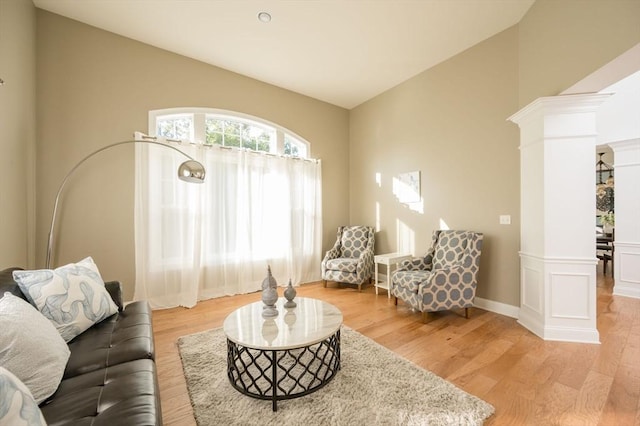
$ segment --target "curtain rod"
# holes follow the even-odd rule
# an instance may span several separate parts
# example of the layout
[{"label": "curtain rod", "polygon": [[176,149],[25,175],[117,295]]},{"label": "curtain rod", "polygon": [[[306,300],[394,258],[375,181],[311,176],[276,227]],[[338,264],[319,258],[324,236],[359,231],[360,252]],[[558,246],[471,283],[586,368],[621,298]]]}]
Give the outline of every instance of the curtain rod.
[{"label": "curtain rod", "polygon": [[216,148],[221,149],[243,151],[253,154],[298,160],[319,164],[322,160],[318,159],[306,158],[288,155],[279,154],[262,151],[258,151],[245,148],[225,146],[214,144],[207,144],[184,140],[154,136],[150,136],[142,133],[136,132],[137,136],[145,140],[151,140],[159,142],[178,143],[176,144],[188,143],[192,145],[202,146],[208,148]]}]

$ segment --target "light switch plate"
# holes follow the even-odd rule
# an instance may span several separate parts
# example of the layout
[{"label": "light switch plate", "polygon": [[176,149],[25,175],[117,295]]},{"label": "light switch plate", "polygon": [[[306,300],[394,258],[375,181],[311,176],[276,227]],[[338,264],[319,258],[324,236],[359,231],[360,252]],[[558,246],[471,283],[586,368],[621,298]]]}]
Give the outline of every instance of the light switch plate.
[{"label": "light switch plate", "polygon": [[510,225],[511,223],[511,216],[509,215],[500,215],[499,218],[499,223],[503,225]]}]

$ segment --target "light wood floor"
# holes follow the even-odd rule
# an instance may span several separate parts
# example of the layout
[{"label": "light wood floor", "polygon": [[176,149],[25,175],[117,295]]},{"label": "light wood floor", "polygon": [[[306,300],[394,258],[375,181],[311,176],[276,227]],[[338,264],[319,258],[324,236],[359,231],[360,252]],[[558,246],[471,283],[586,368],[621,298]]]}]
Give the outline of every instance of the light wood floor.
[{"label": "light wood floor", "polygon": [[[372,286],[360,292],[352,288],[331,286],[325,289],[320,282],[299,287],[297,295],[322,299],[339,307],[343,313],[345,324],[406,358],[494,405],[496,412],[488,421],[486,425],[640,425],[640,300],[612,296],[612,278],[603,278],[600,271],[598,282],[598,327],[601,345],[554,342],[545,342],[517,324],[515,319],[473,308],[467,321],[460,313],[430,313],[426,324],[422,323],[420,314],[412,312],[400,302],[396,308],[383,290],[377,297]],[[221,326],[224,319],[231,311],[245,304],[260,300],[260,293],[204,301],[191,309],[178,308],[153,312],[158,374],[165,425],[195,425],[175,340],[180,336]]]}]

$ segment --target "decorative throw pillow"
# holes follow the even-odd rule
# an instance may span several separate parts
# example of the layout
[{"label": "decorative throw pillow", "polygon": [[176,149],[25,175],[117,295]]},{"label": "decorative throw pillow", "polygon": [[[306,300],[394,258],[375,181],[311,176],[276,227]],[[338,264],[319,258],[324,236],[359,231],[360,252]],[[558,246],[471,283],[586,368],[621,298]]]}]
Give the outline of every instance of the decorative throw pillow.
[{"label": "decorative throw pillow", "polygon": [[106,289],[97,267],[90,256],[77,263],[65,265],[54,270],[13,271],[13,277],[23,292],[42,314],[51,320],[67,343],[93,325],[116,313],[118,309]]},{"label": "decorative throw pillow", "polygon": [[45,426],[46,423],[40,410],[29,390],[18,378],[9,371],[0,366],[0,426],[24,425],[31,426]]},{"label": "decorative throw pillow", "polygon": [[20,298],[6,292],[0,300],[0,365],[6,368],[19,378],[27,387],[38,404],[54,393],[60,383],[70,355],[69,348],[50,321],[27,302]]}]

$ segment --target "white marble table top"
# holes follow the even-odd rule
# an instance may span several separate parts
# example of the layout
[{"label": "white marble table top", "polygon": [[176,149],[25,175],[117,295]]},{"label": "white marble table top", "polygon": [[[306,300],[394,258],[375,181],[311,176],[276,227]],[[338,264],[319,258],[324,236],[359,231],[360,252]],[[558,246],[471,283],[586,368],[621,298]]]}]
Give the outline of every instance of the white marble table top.
[{"label": "white marble table top", "polygon": [[231,313],[225,320],[223,324],[223,329],[228,339],[242,346],[258,349],[275,350],[284,350],[308,346],[326,339],[335,333],[341,326],[343,319],[341,311],[333,305],[317,299],[297,297],[293,300],[298,304],[295,308],[284,308],[285,299],[281,296],[276,304],[278,312],[278,317],[266,319],[262,317],[263,305],[261,301],[241,307]]}]

